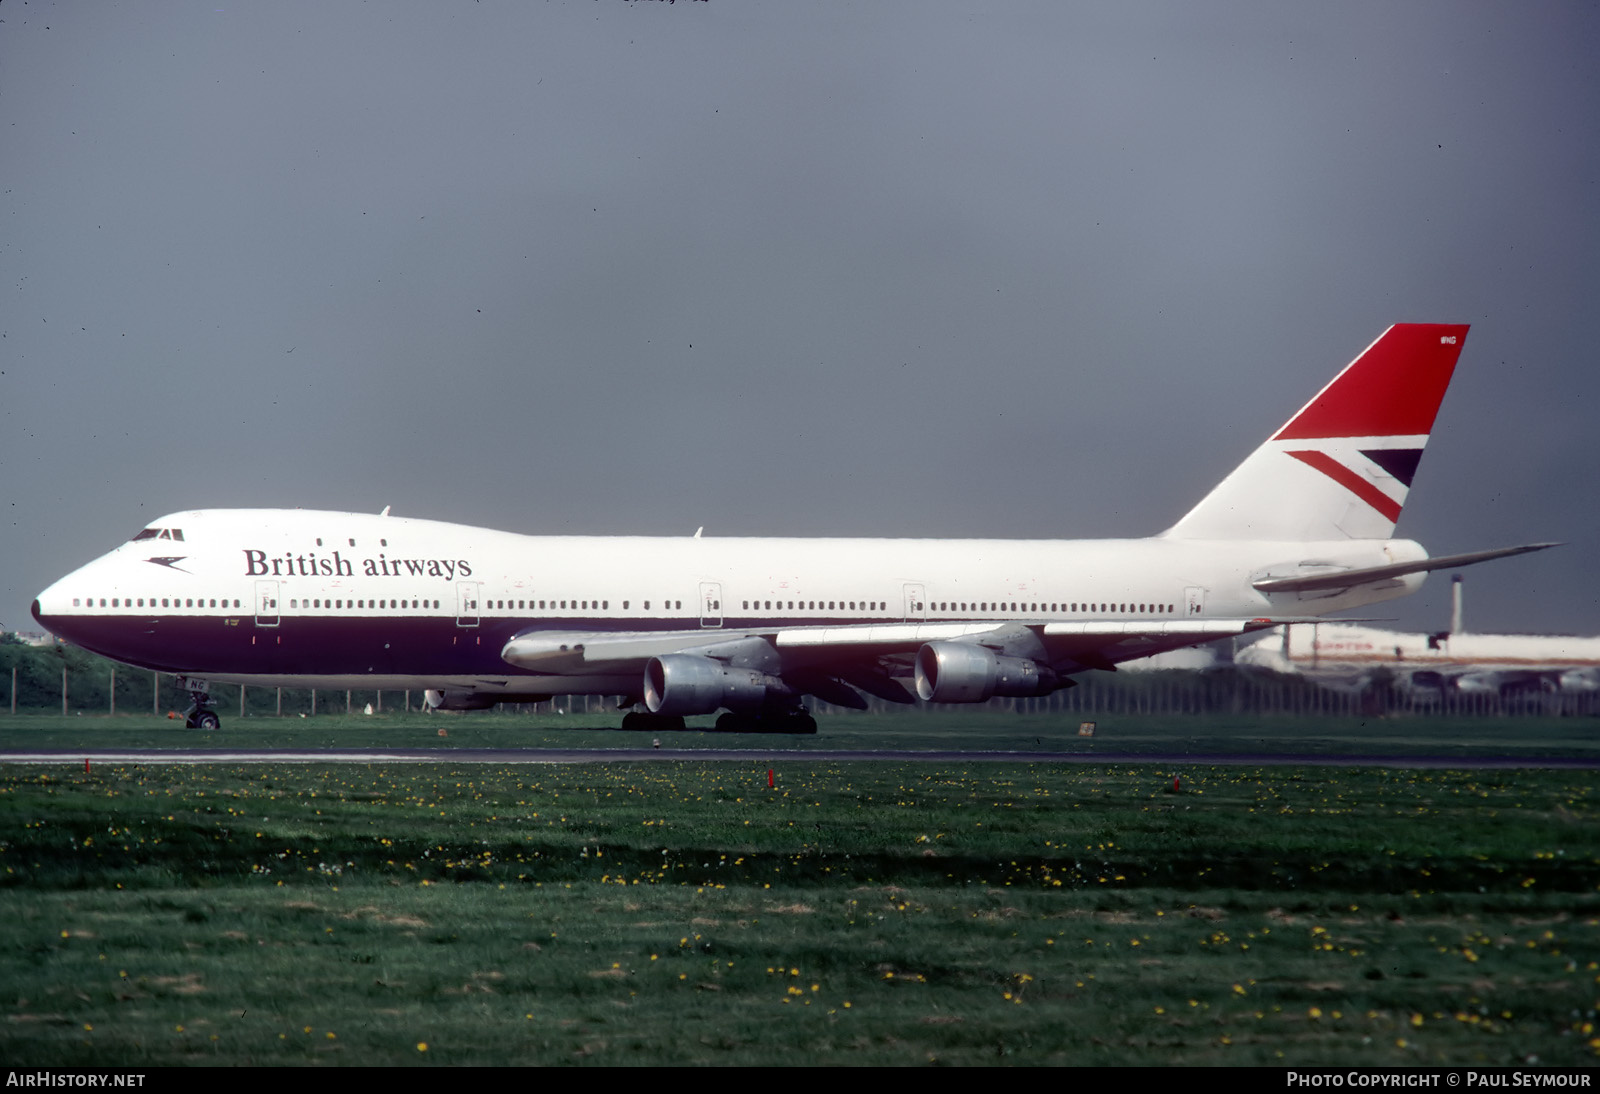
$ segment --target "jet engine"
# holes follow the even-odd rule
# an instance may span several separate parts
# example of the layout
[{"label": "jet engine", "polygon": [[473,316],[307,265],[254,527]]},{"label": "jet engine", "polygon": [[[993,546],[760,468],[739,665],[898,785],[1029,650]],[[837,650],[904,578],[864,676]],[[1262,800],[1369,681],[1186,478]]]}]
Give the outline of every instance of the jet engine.
[{"label": "jet engine", "polygon": [[1564,671],[1558,678],[1559,691],[1571,693],[1585,693],[1600,690],[1600,670],[1591,667]]},{"label": "jet engine", "polygon": [[1492,672],[1462,674],[1454,679],[1454,687],[1457,692],[1465,694],[1499,696],[1503,690],[1503,682],[1499,673]]},{"label": "jet engine", "polygon": [[751,712],[759,710],[768,704],[769,696],[789,696],[794,692],[778,678],[757,669],[733,667],[711,658],[689,654],[665,654],[653,658],[646,664],[643,686],[644,704],[652,714],[681,717],[711,713],[724,707],[734,711]]},{"label": "jet engine", "polygon": [[424,702],[429,709],[449,711],[480,710],[489,708],[501,701],[503,697],[495,696],[467,691],[456,691],[427,689],[424,693]]},{"label": "jet engine", "polygon": [[948,703],[980,702],[997,695],[1030,697],[1049,694],[1059,687],[1059,678],[1054,671],[1030,659],[1000,656],[986,647],[973,644],[941,641],[927,643],[918,651],[915,667],[915,683],[918,696],[925,701]]}]

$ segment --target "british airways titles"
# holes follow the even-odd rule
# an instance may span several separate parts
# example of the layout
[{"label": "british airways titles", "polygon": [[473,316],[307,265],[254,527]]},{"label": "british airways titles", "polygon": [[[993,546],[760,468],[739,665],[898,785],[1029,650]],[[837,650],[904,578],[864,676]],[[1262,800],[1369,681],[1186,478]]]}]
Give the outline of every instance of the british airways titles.
[{"label": "british airways titles", "polygon": [[[354,576],[354,562],[343,558],[337,550],[329,557],[319,558],[315,553],[303,554],[287,553],[278,557],[270,557],[262,550],[244,549],[247,576],[255,577],[328,576]],[[366,577],[435,577],[447,580],[470,577],[473,570],[466,559],[389,559],[381,554],[377,557],[358,560]]]}]

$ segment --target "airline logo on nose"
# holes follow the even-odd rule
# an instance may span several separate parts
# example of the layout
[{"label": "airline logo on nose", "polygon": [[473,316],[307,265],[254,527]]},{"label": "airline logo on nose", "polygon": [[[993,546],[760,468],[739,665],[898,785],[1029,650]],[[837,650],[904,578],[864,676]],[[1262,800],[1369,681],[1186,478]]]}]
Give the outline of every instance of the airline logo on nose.
[{"label": "airline logo on nose", "polygon": [[191,572],[175,565],[176,563],[184,560],[188,556],[166,556],[164,557],[152,557],[145,560],[147,562],[186,573]]}]

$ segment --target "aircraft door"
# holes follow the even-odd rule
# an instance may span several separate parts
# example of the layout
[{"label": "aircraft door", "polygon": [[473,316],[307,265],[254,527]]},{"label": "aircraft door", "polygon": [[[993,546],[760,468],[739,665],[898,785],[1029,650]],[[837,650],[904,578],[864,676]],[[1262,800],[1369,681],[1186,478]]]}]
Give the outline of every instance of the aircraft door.
[{"label": "aircraft door", "polygon": [[478,601],[481,582],[459,582],[457,585],[458,603],[456,623],[458,627],[475,627],[479,625],[479,606]]},{"label": "aircraft door", "polygon": [[926,618],[925,587],[920,583],[908,583],[903,586],[904,594],[904,620],[912,622],[921,621]]},{"label": "aircraft door", "polygon": [[1186,587],[1186,615],[1196,617],[1203,615],[1204,609],[1204,599],[1205,589],[1201,587]]},{"label": "aircraft door", "polygon": [[700,627],[705,628],[720,628],[723,624],[723,617],[721,605],[722,589],[720,582],[701,582],[699,587],[701,607],[700,612]]},{"label": "aircraft door", "polygon": [[280,621],[278,602],[279,581],[256,581],[255,586],[255,622],[258,627],[273,627],[278,625]]}]

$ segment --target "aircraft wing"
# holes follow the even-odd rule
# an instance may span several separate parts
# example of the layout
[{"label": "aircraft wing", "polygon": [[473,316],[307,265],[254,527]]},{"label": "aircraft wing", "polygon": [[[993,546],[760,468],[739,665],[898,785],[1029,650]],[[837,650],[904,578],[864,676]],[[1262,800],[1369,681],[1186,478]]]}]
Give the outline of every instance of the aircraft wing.
[{"label": "aircraft wing", "polygon": [[911,695],[896,678],[910,677],[917,652],[930,642],[979,646],[1002,656],[1032,660],[1063,676],[1090,669],[1112,670],[1121,662],[1277,626],[1282,620],[1261,618],[1152,621],[1018,622],[916,622],[746,630],[722,629],[664,632],[527,631],[512,638],[502,650],[502,659],[519,668],[549,676],[642,675],[651,659],[674,654],[705,657],[725,663],[757,667],[780,677],[795,689],[847,707],[860,705],[859,697],[840,687],[841,683],[895,702],[911,702]]},{"label": "aircraft wing", "polygon": [[1545,668],[1541,669],[1499,669],[1466,667],[1465,671],[1456,672],[1423,670],[1410,674],[1409,682],[1412,686],[1455,691],[1459,693],[1507,697],[1512,695],[1578,693],[1600,690],[1600,672],[1592,668],[1576,669]]}]

